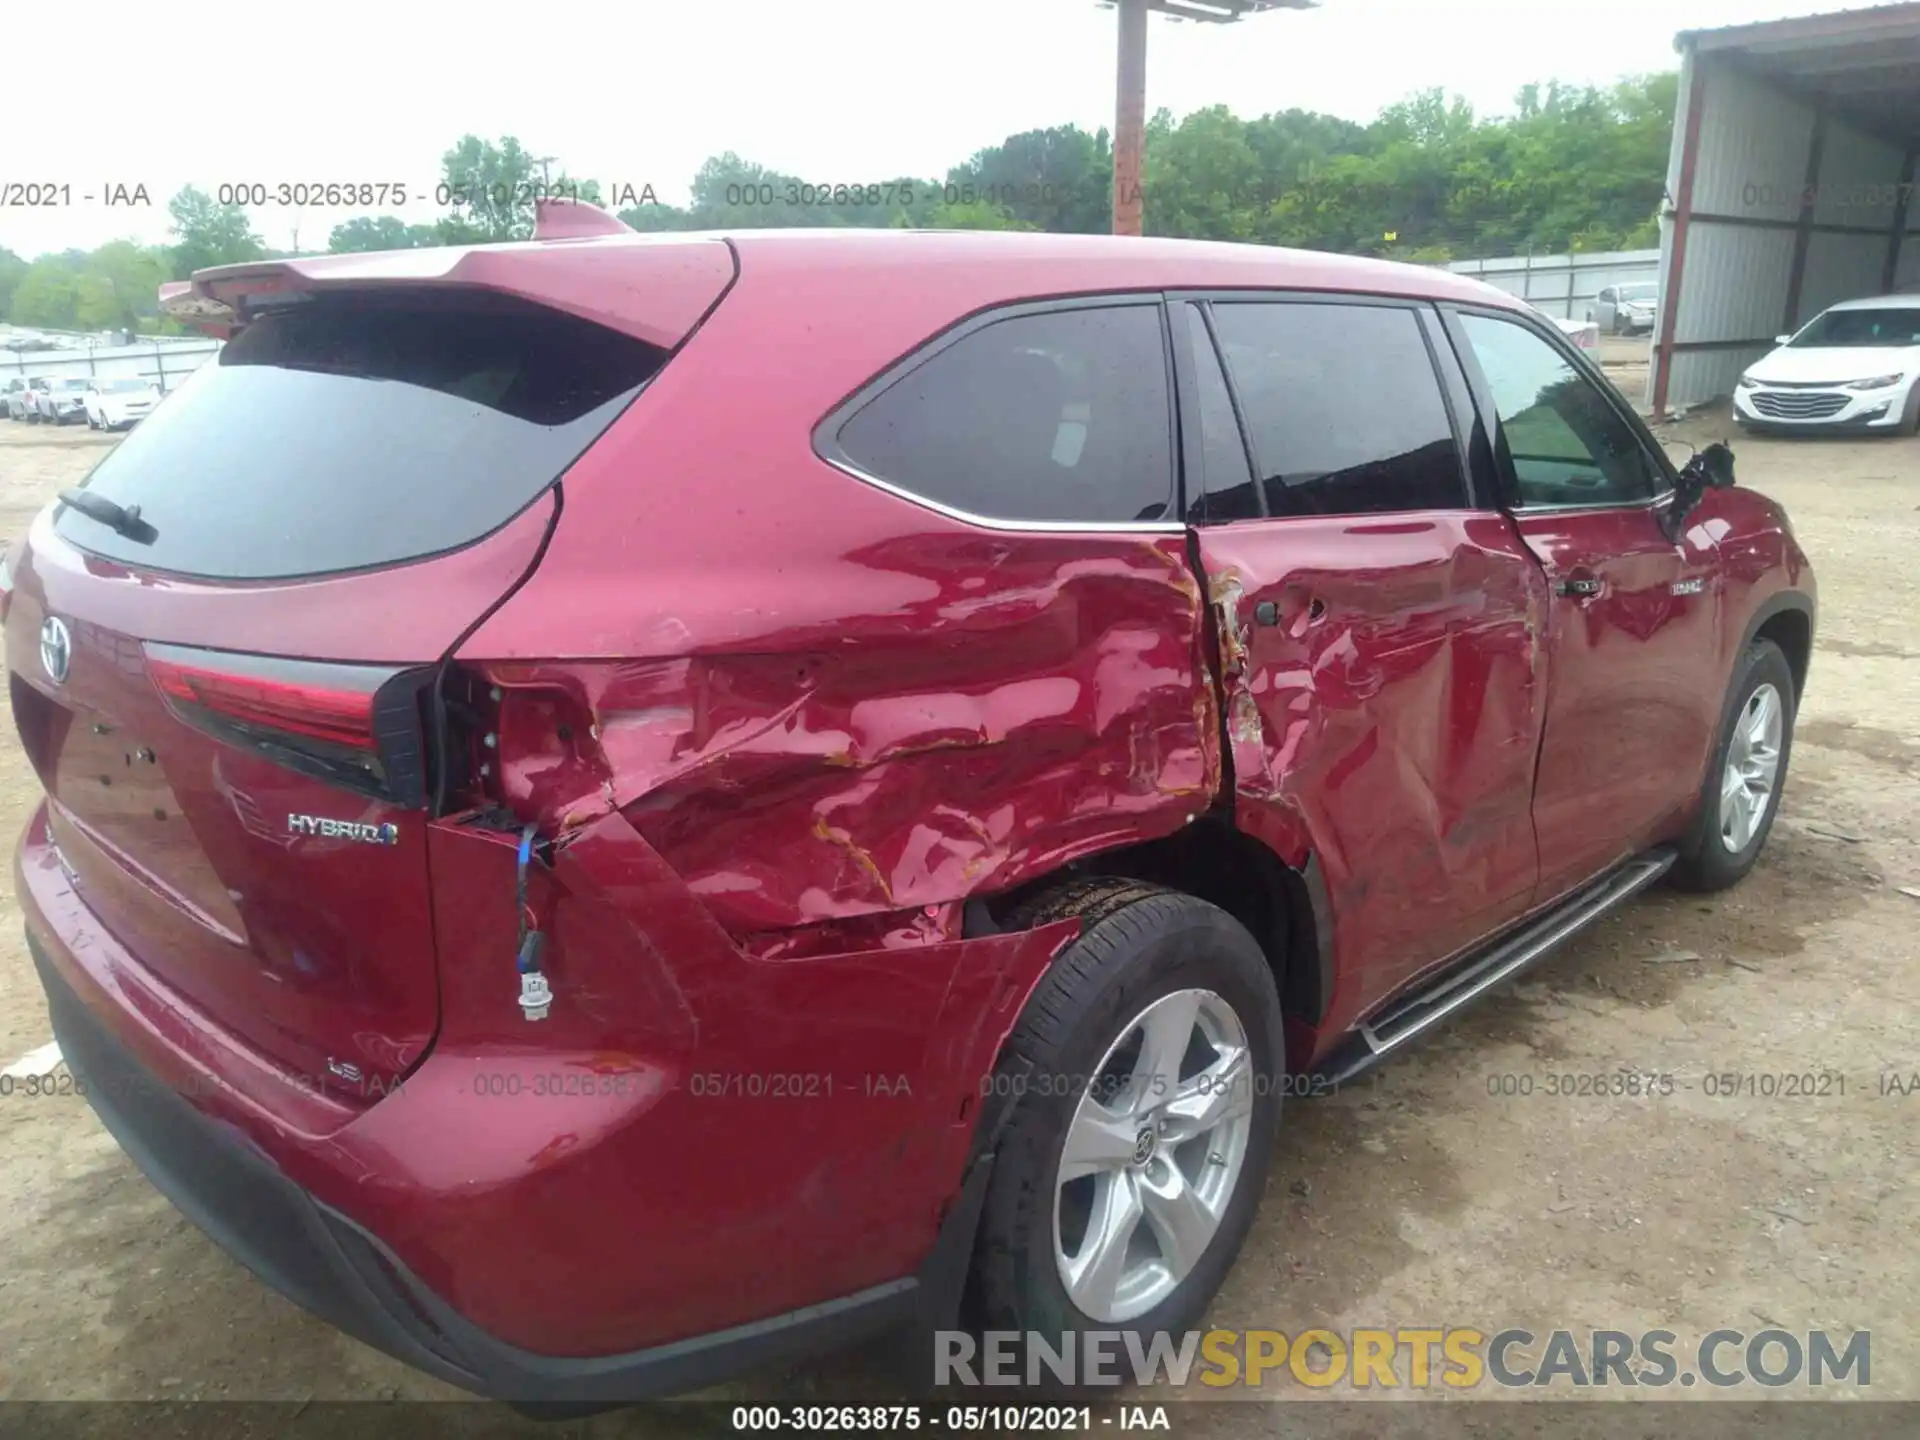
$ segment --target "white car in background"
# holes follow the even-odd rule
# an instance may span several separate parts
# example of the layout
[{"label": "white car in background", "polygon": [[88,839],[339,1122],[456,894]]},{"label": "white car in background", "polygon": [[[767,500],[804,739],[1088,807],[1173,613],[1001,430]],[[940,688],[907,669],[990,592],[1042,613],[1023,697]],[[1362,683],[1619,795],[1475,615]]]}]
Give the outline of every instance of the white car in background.
[{"label": "white car in background", "polygon": [[45,389],[33,392],[32,403],[40,422],[61,425],[85,419],[84,398],[91,381],[82,375],[53,378]]},{"label": "white car in background", "polygon": [[161,392],[152,381],[136,377],[96,379],[85,393],[84,408],[89,428],[111,431],[132,426],[147,415],[160,402]]},{"label": "white car in background", "polygon": [[1758,430],[1851,430],[1912,435],[1920,430],[1920,293],[1849,300],[1829,308],[1794,335],[1778,337],[1779,347],[1741,375],[1733,395],[1735,418],[1743,428]]},{"label": "white car in background", "polygon": [[1659,287],[1654,281],[1605,286],[1596,297],[1594,307],[1588,311],[1588,318],[1609,333],[1616,335],[1650,333],[1654,326],[1654,314],[1658,299]]}]

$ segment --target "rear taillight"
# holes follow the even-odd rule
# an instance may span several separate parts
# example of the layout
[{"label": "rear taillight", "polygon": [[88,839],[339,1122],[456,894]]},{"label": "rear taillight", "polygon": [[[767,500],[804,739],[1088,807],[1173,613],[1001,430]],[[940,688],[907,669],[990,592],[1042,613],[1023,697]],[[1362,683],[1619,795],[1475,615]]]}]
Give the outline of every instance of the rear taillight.
[{"label": "rear taillight", "polygon": [[9,611],[14,585],[9,558],[0,554],[0,624],[4,624]]},{"label": "rear taillight", "polygon": [[424,751],[419,720],[418,693],[431,677],[431,670],[329,663],[213,651],[150,643],[144,647],[149,675],[171,711],[181,720],[217,737],[255,751],[303,773],[377,797],[411,805],[424,801]]},{"label": "rear taillight", "polygon": [[373,751],[373,690],[344,689],[256,675],[225,673],[210,668],[157,658],[149,646],[149,672],[165,696],[189,708],[199,707],[232,721],[305,736],[338,746]]}]

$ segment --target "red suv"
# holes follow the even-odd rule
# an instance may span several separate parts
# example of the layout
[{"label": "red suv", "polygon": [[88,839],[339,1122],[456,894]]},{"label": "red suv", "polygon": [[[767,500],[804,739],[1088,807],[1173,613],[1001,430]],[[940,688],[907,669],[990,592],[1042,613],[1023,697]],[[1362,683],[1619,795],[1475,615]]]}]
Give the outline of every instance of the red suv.
[{"label": "red suv", "polygon": [[1812,642],[1815,583],[1780,507],[1731,483],[1723,446],[1676,471],[1622,398],[1548,320],[1483,284],[1422,268],[1252,247],[1091,237],[897,232],[634,237],[601,217],[524,245],[285,260],[203,272],[172,306],[231,336],[223,351],[34,525],[13,569],[6,621],[13,713],[47,794],[18,850],[17,887],[60,1046],[104,1123],[163,1191],[266,1281],[363,1340],[463,1386],[526,1403],[616,1401],[681,1389],[888,1327],[1181,1330],[1199,1318],[1250,1228],[1286,1094],[1322,1091],[1385,1056],[1661,875],[1711,890],[1750,869],[1773,821]]}]

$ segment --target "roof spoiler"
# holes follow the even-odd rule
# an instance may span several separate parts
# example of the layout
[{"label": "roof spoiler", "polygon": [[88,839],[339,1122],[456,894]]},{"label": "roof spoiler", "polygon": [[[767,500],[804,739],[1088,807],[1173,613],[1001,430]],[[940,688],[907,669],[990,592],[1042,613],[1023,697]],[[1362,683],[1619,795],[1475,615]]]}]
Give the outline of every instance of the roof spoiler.
[{"label": "roof spoiler", "polygon": [[[733,282],[738,269],[730,246],[712,237],[639,234],[597,205],[565,200],[536,202],[536,234],[527,242],[294,256],[215,267],[196,272],[190,281],[164,283],[159,291],[161,313],[191,328],[226,340],[242,332],[261,311],[301,302],[323,292],[450,286],[507,294],[566,312],[666,349],[677,346]],[[590,262],[577,246],[543,244],[552,240],[614,241]]]},{"label": "roof spoiler", "polygon": [[230,305],[196,291],[191,280],[162,283],[158,290],[159,308],[162,315],[172,318],[189,327],[223,340],[230,338],[237,328],[238,316]]},{"label": "roof spoiler", "polygon": [[[159,288],[159,308],[161,313],[187,326],[220,339],[229,339],[244,323],[243,317],[231,302],[215,296],[192,280],[163,283]],[[535,201],[535,241],[544,241],[636,233],[616,216],[593,204],[562,198],[542,198]],[[252,294],[284,288],[270,283],[253,290]]]}]

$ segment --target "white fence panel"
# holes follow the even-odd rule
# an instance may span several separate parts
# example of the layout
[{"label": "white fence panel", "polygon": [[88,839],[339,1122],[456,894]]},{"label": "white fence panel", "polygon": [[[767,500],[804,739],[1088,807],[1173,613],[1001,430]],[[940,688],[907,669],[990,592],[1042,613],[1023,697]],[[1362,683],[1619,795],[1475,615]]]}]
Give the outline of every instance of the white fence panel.
[{"label": "white fence panel", "polygon": [[1660,274],[1659,249],[1639,251],[1520,256],[1454,261],[1447,268],[1457,273],[1474,277],[1533,304],[1551,317],[1585,321],[1600,290],[1611,285],[1658,282]]}]

